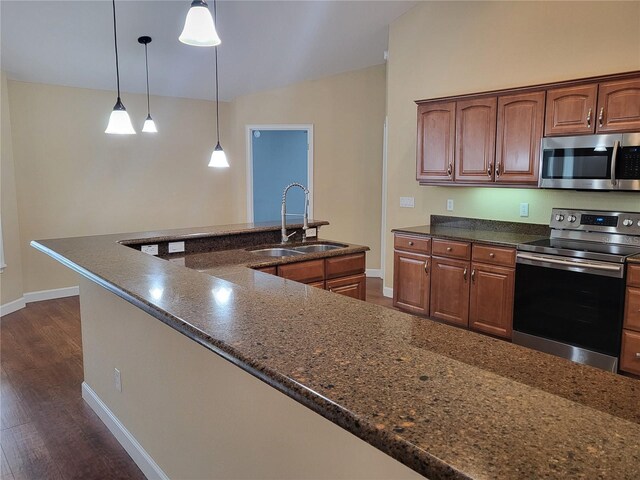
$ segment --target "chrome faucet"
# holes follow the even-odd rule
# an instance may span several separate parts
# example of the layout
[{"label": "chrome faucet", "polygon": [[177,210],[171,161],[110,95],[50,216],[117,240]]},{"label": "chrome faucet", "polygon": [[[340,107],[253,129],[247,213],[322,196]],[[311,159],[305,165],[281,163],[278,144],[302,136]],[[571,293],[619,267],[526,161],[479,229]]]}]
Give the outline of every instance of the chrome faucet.
[{"label": "chrome faucet", "polygon": [[298,214],[286,214],[286,197],[289,190],[293,187],[299,187],[305,192],[305,201],[303,218],[302,241],[306,241],[306,232],[309,227],[308,224],[309,190],[300,183],[291,183],[285,187],[282,197],[281,216],[281,243],[287,243],[290,237],[294,235],[295,231],[287,236],[286,227],[286,215],[300,215]]}]

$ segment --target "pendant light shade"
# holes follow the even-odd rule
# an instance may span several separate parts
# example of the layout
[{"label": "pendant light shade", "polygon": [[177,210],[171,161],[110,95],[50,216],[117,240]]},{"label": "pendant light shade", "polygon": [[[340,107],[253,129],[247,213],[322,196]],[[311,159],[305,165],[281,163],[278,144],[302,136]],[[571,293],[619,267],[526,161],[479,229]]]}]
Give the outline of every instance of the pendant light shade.
[{"label": "pendant light shade", "polygon": [[120,98],[119,69],[117,42],[116,13],[115,4],[115,0],[112,0],[114,35],[114,42],[116,69],[117,89],[117,100],[112,112],[111,113],[108,125],[105,131],[108,134],[136,134],[128,114]]},{"label": "pendant light shade", "polygon": [[230,166],[227,160],[226,155],[219,142],[218,142],[211,156],[210,161],[208,165],[209,167],[220,168],[226,168]]},{"label": "pendant light shade", "polygon": [[146,133],[157,133],[157,129],[154,120],[150,117],[152,116],[148,115],[143,125],[142,131]]},{"label": "pendant light shade", "polygon": [[190,8],[187,14],[184,27],[179,39],[183,43],[194,46],[209,47],[219,45],[221,41],[217,33],[213,19],[207,5],[206,1],[202,0],[193,0]]},{"label": "pendant light shade", "polygon": [[148,56],[147,45],[152,42],[152,38],[148,36],[142,36],[138,38],[138,42],[144,45],[145,49],[145,59],[146,81],[147,102],[148,110],[148,114],[143,125],[142,132],[147,133],[157,133],[157,129],[153,120],[150,114],[150,104],[149,81]]},{"label": "pendant light shade", "polygon": [[134,134],[136,133],[133,127],[129,116],[119,96],[113,110],[110,116],[108,125],[105,131],[108,134]]}]

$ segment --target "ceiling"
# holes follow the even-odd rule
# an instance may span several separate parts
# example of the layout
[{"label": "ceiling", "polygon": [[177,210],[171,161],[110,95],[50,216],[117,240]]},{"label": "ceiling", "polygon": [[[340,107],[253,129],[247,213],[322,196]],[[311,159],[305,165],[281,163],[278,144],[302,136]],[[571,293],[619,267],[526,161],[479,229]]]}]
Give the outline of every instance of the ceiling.
[{"label": "ceiling", "polygon": [[[389,23],[415,5],[414,1],[254,1],[222,0],[217,5],[219,34],[222,40],[219,51],[220,97],[224,101],[242,95],[383,63],[383,54],[387,48]],[[115,90],[115,74],[111,1],[58,1],[2,0],[0,4],[1,30],[1,68],[11,78],[24,81],[98,89]],[[149,47],[150,88],[152,94],[201,99],[214,99],[214,49],[188,46],[177,41],[191,1],[146,1],[118,0],[116,4],[122,91],[145,93],[144,47],[136,41],[139,36],[148,35],[154,38]]]}]

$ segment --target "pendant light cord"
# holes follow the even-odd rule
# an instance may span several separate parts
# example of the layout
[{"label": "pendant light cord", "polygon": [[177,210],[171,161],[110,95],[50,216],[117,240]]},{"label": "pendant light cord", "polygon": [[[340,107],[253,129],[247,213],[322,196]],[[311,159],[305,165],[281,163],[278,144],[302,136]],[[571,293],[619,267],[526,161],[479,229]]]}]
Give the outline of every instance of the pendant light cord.
[{"label": "pendant light cord", "polygon": [[145,56],[146,74],[146,78],[147,96],[148,112],[148,116],[150,116],[150,111],[149,90],[149,83],[148,62],[147,45],[145,42]]},{"label": "pendant light cord", "polygon": [[116,17],[115,0],[112,0],[113,12],[114,35],[115,55],[116,68],[117,82],[117,95],[119,101],[120,99],[120,95],[119,72],[118,52],[117,41]]},{"label": "pendant light cord", "polygon": [[[218,69],[218,47],[216,46],[214,47],[215,53],[215,76],[216,114],[216,121],[217,139],[218,145],[220,140],[219,119],[219,92]],[[214,19],[214,28],[218,29],[217,28],[217,17],[216,0],[213,1]]]}]

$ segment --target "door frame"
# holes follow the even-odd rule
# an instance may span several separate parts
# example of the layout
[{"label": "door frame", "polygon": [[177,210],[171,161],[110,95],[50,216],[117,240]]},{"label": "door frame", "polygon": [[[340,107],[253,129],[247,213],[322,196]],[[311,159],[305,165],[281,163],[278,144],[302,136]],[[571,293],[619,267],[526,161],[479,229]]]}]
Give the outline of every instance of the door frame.
[{"label": "door frame", "polygon": [[253,202],[253,164],[252,159],[253,155],[252,146],[252,130],[303,130],[307,131],[308,144],[307,157],[307,187],[309,191],[309,205],[308,214],[310,219],[313,219],[313,154],[313,124],[253,124],[251,125],[246,125],[245,134],[247,155],[246,160],[247,173],[246,177],[247,197],[247,222],[253,223],[254,219]]}]

